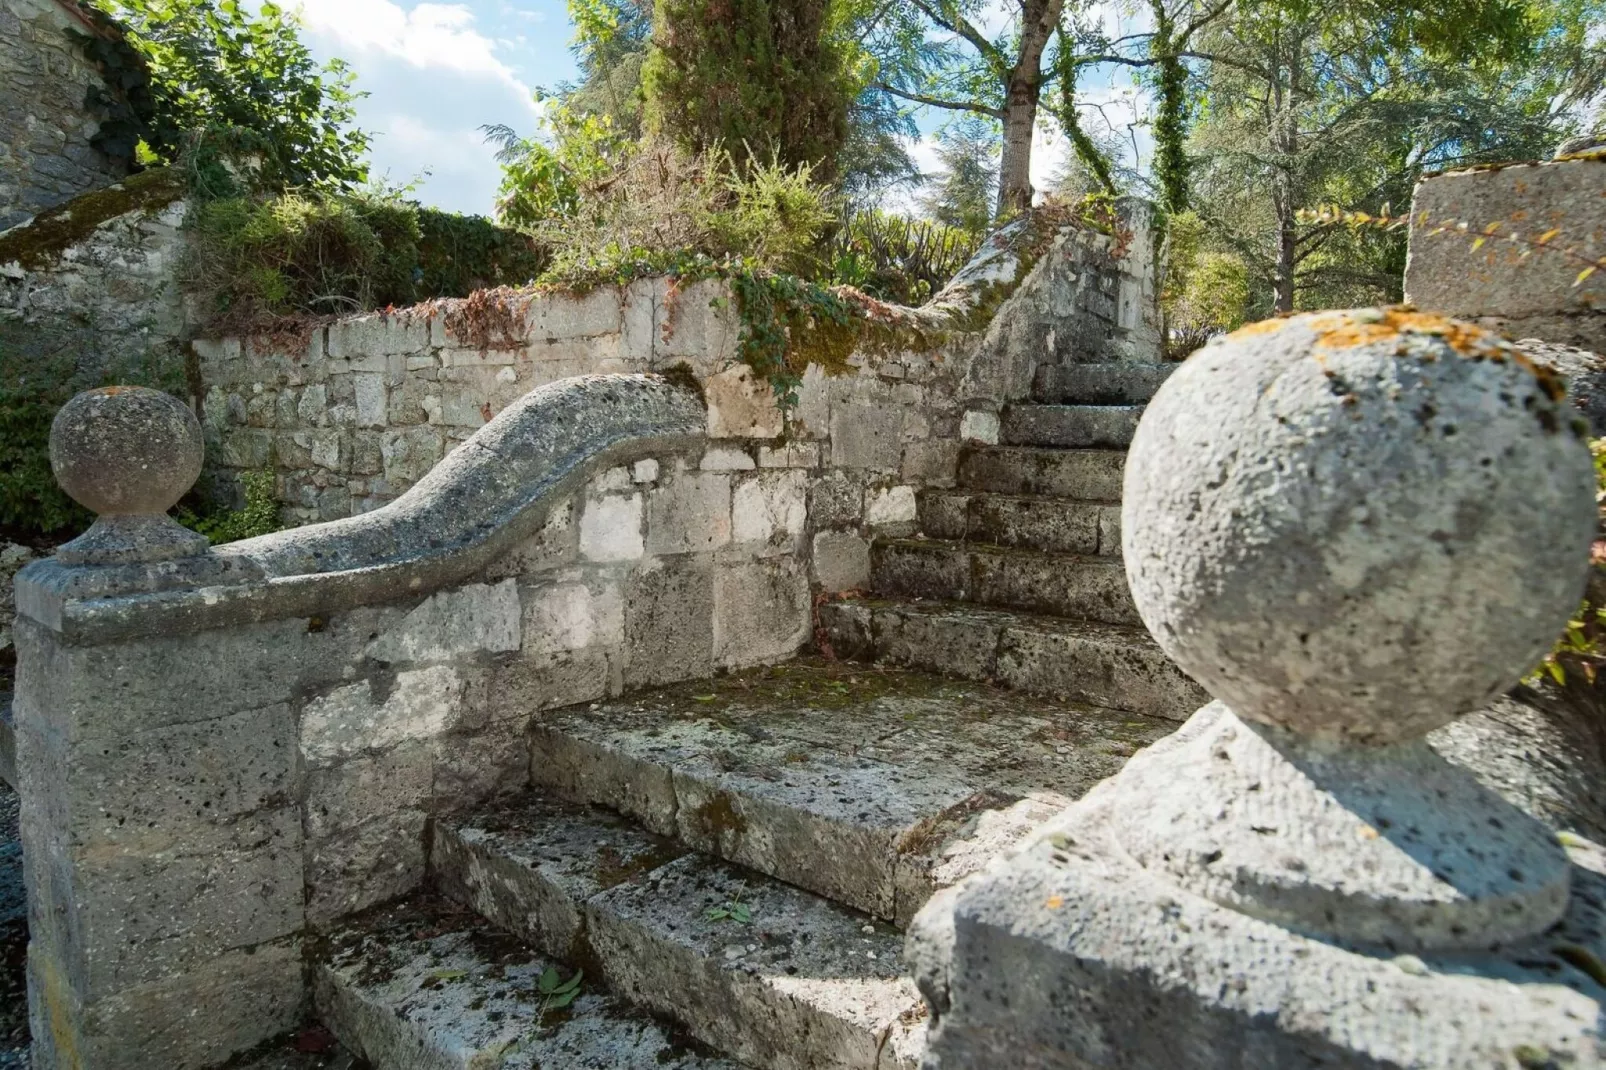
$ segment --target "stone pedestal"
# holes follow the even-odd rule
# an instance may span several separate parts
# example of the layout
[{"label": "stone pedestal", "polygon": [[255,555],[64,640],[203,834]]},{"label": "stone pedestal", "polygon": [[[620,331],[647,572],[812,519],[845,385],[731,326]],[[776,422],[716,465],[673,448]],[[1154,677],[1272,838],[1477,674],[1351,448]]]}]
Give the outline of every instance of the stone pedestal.
[{"label": "stone pedestal", "polygon": [[1138,430],[1126,468],[1122,547],[1135,602],[1164,651],[1218,697],[1175,734],[1145,751],[1052,823],[1026,850],[932,900],[910,930],[911,958],[935,1018],[926,1066],[1188,1070],[1199,1068],[1565,1068],[1606,1065],[1601,1009],[1606,997],[1606,853],[1583,840],[1558,836],[1434,753],[1422,737],[1508,690],[1543,655],[1582,597],[1595,521],[1590,457],[1558,383],[1507,343],[1468,325],[1394,309],[1308,315],[1249,328],[1197,354],[1160,390]]},{"label": "stone pedestal", "polygon": [[212,1066],[300,1022],[303,1008],[301,839],[290,668],[268,670],[254,651],[285,646],[284,625],[264,625],[225,634],[104,641],[77,637],[64,605],[219,580],[229,569],[205,550],[206,540],[177,526],[164,514],[200,473],[201,433],[193,414],[174,398],[136,387],[81,394],[59,413],[52,435],[52,461],[65,490],[101,515],[88,534],[18,574],[18,674],[14,708],[30,935],[28,967],[34,1066],[39,1070],[171,1070]]}]

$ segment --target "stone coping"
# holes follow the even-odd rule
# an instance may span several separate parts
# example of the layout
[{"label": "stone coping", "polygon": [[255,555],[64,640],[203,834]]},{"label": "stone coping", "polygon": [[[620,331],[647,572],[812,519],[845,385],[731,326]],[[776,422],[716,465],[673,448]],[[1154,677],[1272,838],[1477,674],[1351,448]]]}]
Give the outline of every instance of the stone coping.
[{"label": "stone coping", "polygon": [[141,634],[193,632],[245,622],[329,613],[406,594],[422,595],[467,577],[540,528],[548,509],[599,470],[646,457],[693,450],[703,442],[707,414],[697,388],[655,375],[591,375],[551,383],[526,394],[460,446],[403,496],[374,512],[230,544],[192,557],[140,566],[74,567],[52,560],[36,562],[17,574],[17,611],[77,642],[110,641]]}]

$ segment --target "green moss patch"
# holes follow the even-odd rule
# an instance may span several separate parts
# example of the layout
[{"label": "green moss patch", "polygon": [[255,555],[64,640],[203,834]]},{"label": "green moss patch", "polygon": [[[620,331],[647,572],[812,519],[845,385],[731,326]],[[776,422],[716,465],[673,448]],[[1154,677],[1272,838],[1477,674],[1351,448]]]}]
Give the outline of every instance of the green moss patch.
[{"label": "green moss patch", "polygon": [[162,168],[143,172],[114,185],[82,195],[63,204],[40,213],[30,222],[0,234],[0,264],[17,263],[27,270],[39,270],[57,263],[66,250],[84,241],[106,222],[137,211],[153,214],[185,195],[183,179],[171,169]]}]

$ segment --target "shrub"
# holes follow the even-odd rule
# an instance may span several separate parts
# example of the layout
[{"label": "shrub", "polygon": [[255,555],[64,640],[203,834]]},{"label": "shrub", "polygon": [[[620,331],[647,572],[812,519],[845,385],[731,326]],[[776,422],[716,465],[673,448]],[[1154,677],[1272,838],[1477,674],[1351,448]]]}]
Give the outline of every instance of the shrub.
[{"label": "shrub", "polygon": [[276,477],[272,471],[243,472],[240,477],[245,499],[244,507],[238,509],[214,506],[199,513],[184,507],[176,508],[173,515],[181,524],[206,536],[213,546],[273,533],[283,528],[276,496]]},{"label": "shrub", "polygon": [[[623,150],[608,171],[564,164],[560,178],[542,178],[558,191],[573,183],[573,200],[556,200],[563,208],[528,226],[537,243],[552,248],[552,263],[542,280],[572,286],[626,278],[649,271],[665,271],[690,260],[740,263],[746,267],[812,276],[820,272],[819,240],[834,214],[829,195],[813,182],[809,167],[788,168],[775,159],[737,173],[724,150],[717,147],[693,154],[661,141]],[[561,149],[554,154],[560,162],[571,158]]]},{"label": "shrub", "polygon": [[849,213],[841,217],[824,250],[833,281],[856,287],[881,300],[907,305],[921,305],[944,286],[976,253],[983,239],[977,234],[935,221],[915,219],[878,210]]},{"label": "shrub", "polygon": [[319,188],[266,196],[229,196],[196,204],[188,223],[194,239],[183,279],[212,315],[214,329],[248,330],[282,315],[355,313],[437,297],[459,297],[481,287],[528,282],[543,270],[548,257],[527,238],[483,219],[423,209],[394,193],[369,189],[347,192]]}]

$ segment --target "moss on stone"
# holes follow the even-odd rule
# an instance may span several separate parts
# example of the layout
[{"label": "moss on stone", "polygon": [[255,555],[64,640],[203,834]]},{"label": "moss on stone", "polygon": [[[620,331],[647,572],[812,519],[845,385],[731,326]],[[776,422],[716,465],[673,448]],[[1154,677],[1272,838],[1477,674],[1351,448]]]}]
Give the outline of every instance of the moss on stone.
[{"label": "moss on stone", "polygon": [[38,214],[33,220],[0,234],[0,264],[17,263],[27,270],[38,270],[56,263],[65,251],[85,240],[104,223],[136,211],[152,214],[185,195],[182,177],[169,168],[148,170],[113,185],[87,193]]}]

